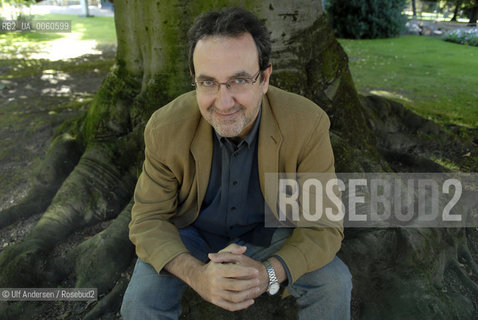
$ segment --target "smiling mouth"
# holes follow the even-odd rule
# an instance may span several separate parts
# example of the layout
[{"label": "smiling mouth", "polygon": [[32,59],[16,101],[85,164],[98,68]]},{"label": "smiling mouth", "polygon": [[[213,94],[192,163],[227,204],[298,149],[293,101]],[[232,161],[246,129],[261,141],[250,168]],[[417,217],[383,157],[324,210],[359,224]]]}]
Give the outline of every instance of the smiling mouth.
[{"label": "smiling mouth", "polygon": [[214,111],[214,114],[221,119],[225,120],[229,120],[236,117],[239,113],[242,110],[240,109],[237,110],[230,113],[220,113],[216,111]]}]

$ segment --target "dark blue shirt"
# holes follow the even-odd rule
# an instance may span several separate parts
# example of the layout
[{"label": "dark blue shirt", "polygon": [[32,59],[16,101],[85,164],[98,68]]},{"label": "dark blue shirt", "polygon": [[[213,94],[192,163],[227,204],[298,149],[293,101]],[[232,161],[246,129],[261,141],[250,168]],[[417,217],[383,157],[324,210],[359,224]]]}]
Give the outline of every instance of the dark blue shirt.
[{"label": "dark blue shirt", "polygon": [[230,139],[221,136],[214,131],[213,136],[213,151],[212,164],[208,187],[201,208],[200,213],[194,224],[214,252],[224,248],[232,239],[239,239],[260,246],[269,246],[275,228],[264,228],[264,199],[260,188],[257,153],[258,141],[258,134],[261,115],[260,110],[251,131],[246,138],[236,144]]}]

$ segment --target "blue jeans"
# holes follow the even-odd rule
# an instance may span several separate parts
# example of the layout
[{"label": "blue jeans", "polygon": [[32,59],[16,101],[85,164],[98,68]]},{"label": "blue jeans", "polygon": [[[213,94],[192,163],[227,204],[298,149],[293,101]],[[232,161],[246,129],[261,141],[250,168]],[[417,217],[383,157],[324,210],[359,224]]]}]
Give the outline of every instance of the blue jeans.
[{"label": "blue jeans", "polygon": [[[299,319],[304,320],[315,319],[340,320],[350,319],[350,307],[352,283],[350,273],[347,266],[336,256],[329,264],[317,270],[303,275],[293,284],[287,287],[289,291],[296,299],[298,305]],[[138,259],[131,279],[123,299],[121,314],[124,320],[139,319],[178,319],[181,313],[181,299],[186,286],[184,282],[172,275],[165,273],[158,274],[152,266]],[[246,255],[258,261],[264,261],[280,249],[285,240],[290,236],[291,229],[277,229],[272,238],[271,245],[266,248],[236,241],[236,243],[247,246]],[[181,239],[190,253],[203,262],[207,261],[207,254],[211,251],[206,243],[192,226],[180,230]]]}]

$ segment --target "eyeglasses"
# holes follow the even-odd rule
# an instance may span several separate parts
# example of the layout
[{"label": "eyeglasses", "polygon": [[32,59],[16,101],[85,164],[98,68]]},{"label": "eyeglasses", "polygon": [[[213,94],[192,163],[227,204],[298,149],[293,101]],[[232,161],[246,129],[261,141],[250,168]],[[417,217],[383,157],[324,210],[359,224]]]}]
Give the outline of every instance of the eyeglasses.
[{"label": "eyeglasses", "polygon": [[207,94],[215,94],[218,92],[221,85],[225,85],[228,90],[232,93],[241,93],[247,91],[251,85],[257,82],[261,69],[252,77],[236,77],[222,83],[218,82],[215,80],[206,80],[196,81],[192,82],[192,86],[196,87],[196,91]]}]

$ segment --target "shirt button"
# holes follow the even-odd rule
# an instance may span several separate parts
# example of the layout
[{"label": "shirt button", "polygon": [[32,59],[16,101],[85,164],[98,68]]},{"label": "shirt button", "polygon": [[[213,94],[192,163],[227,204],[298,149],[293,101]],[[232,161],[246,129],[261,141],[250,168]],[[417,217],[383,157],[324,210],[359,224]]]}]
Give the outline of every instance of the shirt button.
[{"label": "shirt button", "polygon": [[231,211],[235,211],[236,209],[236,207],[234,205],[232,208],[231,206]]},{"label": "shirt button", "polygon": [[238,181],[233,181],[232,185],[234,186],[238,184]]}]

